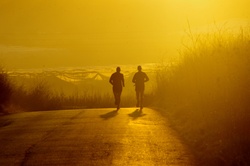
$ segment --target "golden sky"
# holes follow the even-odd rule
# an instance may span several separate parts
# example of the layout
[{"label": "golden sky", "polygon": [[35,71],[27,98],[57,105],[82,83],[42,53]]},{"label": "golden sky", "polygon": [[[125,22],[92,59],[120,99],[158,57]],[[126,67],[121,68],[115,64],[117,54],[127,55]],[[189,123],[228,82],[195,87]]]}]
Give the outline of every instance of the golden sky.
[{"label": "golden sky", "polygon": [[0,0],[0,55],[2,59],[7,66],[24,67],[43,67],[66,66],[100,65],[113,64],[133,64],[155,62],[165,56],[172,56],[177,53],[180,37],[180,32],[187,28],[187,20],[193,28],[203,26],[215,23],[230,22],[237,24],[249,20],[250,12],[249,8],[250,4],[250,0],[19,0]]}]

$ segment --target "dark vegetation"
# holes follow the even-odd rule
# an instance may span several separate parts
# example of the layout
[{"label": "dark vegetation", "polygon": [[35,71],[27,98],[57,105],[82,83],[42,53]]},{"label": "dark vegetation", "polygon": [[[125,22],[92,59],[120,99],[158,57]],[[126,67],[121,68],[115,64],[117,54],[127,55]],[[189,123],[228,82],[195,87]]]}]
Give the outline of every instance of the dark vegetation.
[{"label": "dark vegetation", "polygon": [[7,104],[8,104],[12,93],[12,89],[11,84],[8,77],[7,73],[4,72],[3,69],[0,69],[0,113],[5,111],[5,108]]},{"label": "dark vegetation", "polygon": [[[112,91],[112,87],[106,79],[101,81],[94,81],[88,82],[82,85],[78,85],[76,86],[72,84],[62,85],[64,86],[58,88],[59,85],[52,81],[51,83],[51,77],[42,77],[43,74],[39,74],[33,78],[33,76],[29,76],[29,81],[25,80],[24,83],[18,83],[18,80],[20,77],[14,79],[9,77],[7,73],[2,72],[1,77],[2,78],[1,85],[2,90],[1,97],[1,105],[4,109],[1,110],[2,113],[11,113],[23,111],[39,111],[54,110],[69,109],[92,108],[110,108],[115,107],[114,102]],[[134,106],[135,102],[135,95],[134,88],[131,81],[129,76],[126,81],[127,85],[126,90],[122,95],[122,106],[125,107]],[[70,89],[67,92],[63,91],[63,87]],[[95,90],[92,86],[96,86]],[[129,87],[129,81],[131,85]],[[149,98],[146,96],[146,100]]]}]

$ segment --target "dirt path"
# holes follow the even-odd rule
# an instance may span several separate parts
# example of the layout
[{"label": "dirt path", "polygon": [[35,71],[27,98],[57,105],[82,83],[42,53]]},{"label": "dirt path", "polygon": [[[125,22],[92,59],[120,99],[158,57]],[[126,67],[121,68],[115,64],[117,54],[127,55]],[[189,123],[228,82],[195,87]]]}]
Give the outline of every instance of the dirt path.
[{"label": "dirt path", "polygon": [[39,112],[21,113],[0,117],[0,166],[21,165],[95,165],[101,166],[106,165],[139,165],[146,166],[175,165],[182,166],[194,165],[192,157],[185,147],[179,140],[174,131],[171,130],[166,121],[157,111],[147,108],[141,112],[133,108],[123,108],[118,112],[111,109],[98,109],[72,110]]}]

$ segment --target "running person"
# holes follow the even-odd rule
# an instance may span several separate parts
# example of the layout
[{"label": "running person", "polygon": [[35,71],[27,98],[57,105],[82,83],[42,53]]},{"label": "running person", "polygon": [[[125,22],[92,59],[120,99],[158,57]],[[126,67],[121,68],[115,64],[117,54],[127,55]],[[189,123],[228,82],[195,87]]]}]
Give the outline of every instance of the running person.
[{"label": "running person", "polygon": [[142,110],[143,106],[143,100],[145,85],[144,83],[148,81],[149,81],[149,79],[146,73],[142,72],[142,67],[140,66],[137,67],[138,71],[137,74],[136,72],[132,80],[133,83],[135,83],[135,87],[136,95],[137,102],[136,106],[141,108],[140,109]]},{"label": "running person", "polygon": [[117,105],[117,112],[120,108],[120,97],[122,92],[122,88],[125,87],[124,78],[123,74],[121,73],[120,72],[121,68],[120,70],[120,67],[117,67],[116,70],[116,72],[112,74],[109,81],[113,86],[113,92],[115,100],[115,105]]}]

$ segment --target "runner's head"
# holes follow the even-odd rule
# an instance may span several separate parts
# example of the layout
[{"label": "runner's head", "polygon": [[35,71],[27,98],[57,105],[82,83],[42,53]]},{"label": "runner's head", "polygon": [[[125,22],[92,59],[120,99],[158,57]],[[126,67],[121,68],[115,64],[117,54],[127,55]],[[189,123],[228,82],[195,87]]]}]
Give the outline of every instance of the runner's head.
[{"label": "runner's head", "polygon": [[141,71],[142,69],[142,67],[140,65],[137,67],[138,71]]},{"label": "runner's head", "polygon": [[121,71],[120,67],[117,67],[116,70],[118,73]]}]

